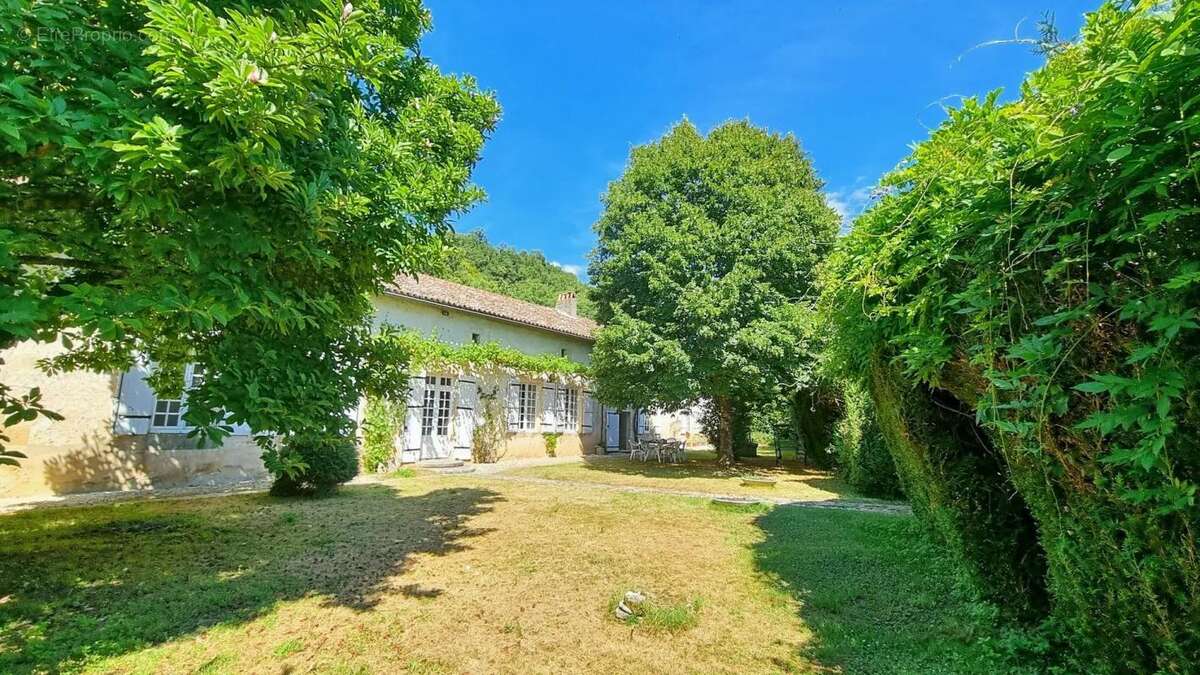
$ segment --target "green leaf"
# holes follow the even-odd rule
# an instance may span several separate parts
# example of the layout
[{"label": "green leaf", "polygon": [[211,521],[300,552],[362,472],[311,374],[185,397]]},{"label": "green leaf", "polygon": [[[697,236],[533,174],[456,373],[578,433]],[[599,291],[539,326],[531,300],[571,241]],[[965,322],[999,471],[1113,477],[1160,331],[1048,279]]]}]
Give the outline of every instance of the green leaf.
[{"label": "green leaf", "polygon": [[1087,393],[1104,393],[1110,391],[1112,387],[1110,384],[1097,381],[1090,381],[1078,384],[1073,387],[1075,390]]},{"label": "green leaf", "polygon": [[1106,158],[1108,162],[1113,163],[1120,161],[1132,153],[1132,146],[1126,145],[1117,148],[1111,151]]}]

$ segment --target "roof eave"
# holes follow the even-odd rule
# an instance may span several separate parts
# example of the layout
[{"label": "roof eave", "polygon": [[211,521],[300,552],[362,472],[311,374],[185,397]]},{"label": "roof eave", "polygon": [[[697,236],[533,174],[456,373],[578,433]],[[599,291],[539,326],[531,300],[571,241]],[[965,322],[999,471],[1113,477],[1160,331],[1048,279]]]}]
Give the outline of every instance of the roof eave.
[{"label": "roof eave", "polygon": [[384,289],[383,294],[389,296],[417,302],[436,307],[455,310],[504,322],[509,324],[573,338],[591,343],[595,343],[595,337],[591,335],[585,335],[569,331],[561,330],[533,323],[521,321],[497,314],[463,307],[461,306],[411,295],[406,293],[390,289]]}]

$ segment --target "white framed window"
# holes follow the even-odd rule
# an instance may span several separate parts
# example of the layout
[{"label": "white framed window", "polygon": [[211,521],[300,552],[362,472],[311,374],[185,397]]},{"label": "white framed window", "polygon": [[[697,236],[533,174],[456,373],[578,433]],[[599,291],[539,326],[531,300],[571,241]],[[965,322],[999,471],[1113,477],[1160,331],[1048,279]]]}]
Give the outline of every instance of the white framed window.
[{"label": "white framed window", "polygon": [[536,431],[537,417],[536,397],[538,385],[527,383],[513,383],[513,390],[515,413],[516,429],[520,431]]},{"label": "white framed window", "polygon": [[448,436],[449,428],[451,409],[451,388],[453,384],[451,378],[429,376],[425,378],[426,385],[421,414],[421,430],[422,436]]},{"label": "white framed window", "polygon": [[199,364],[189,364],[185,367],[184,376],[184,390],[180,398],[156,398],[154,410],[151,421],[151,431],[168,432],[186,431],[190,429],[182,418],[186,410],[187,391],[202,385],[204,378],[204,366]]}]

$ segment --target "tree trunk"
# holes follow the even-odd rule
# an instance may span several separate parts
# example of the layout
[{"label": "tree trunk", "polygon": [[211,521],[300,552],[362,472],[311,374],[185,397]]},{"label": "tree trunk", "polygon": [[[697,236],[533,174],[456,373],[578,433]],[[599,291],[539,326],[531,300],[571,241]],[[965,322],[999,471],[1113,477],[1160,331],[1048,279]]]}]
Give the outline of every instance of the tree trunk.
[{"label": "tree trunk", "polygon": [[841,414],[840,406],[835,401],[815,390],[802,390],[793,395],[792,408],[793,421],[802,445],[807,463],[820,469],[830,469],[833,464],[833,457],[829,449],[832,438],[833,429]]},{"label": "tree trunk", "polygon": [[732,406],[731,441],[735,460],[748,457],[756,457],[758,449],[751,432],[751,414],[749,408],[746,404],[735,401]]},{"label": "tree trunk", "polygon": [[718,463],[724,466],[732,465],[736,460],[733,449],[733,405],[731,399],[725,395],[716,399],[719,418]]}]

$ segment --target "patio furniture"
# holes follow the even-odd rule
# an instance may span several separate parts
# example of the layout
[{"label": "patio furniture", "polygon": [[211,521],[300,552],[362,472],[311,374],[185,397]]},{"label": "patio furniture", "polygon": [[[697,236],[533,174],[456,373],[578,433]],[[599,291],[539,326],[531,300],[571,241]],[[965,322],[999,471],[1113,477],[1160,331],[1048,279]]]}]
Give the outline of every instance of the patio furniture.
[{"label": "patio furniture", "polygon": [[634,441],[631,443],[630,458],[631,462],[640,455],[643,462],[648,458],[648,449],[642,441]]},{"label": "patio furniture", "polygon": [[658,461],[663,462],[675,463],[683,459],[683,442],[673,439],[660,439],[651,439],[649,442]]}]

